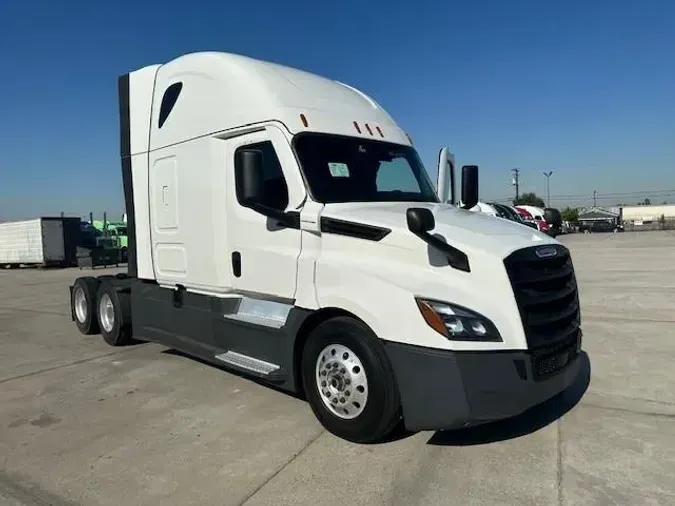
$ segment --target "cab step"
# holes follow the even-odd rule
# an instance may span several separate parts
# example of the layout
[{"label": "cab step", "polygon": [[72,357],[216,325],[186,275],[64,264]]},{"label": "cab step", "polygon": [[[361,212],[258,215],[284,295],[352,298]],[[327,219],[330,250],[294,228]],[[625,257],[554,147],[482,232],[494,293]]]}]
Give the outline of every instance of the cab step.
[{"label": "cab step", "polygon": [[234,367],[242,371],[273,382],[282,382],[286,380],[287,376],[287,372],[279,365],[253,357],[236,352],[230,350],[226,352],[215,355],[216,359],[224,363]]}]

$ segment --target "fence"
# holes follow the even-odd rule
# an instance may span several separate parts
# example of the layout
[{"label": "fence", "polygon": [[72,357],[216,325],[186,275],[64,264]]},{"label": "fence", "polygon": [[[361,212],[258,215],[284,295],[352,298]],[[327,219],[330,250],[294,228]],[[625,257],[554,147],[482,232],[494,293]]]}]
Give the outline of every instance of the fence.
[{"label": "fence", "polygon": [[646,221],[630,220],[621,222],[625,231],[637,232],[644,231],[673,230],[675,230],[675,218],[666,218],[662,217],[661,219],[650,221]]}]

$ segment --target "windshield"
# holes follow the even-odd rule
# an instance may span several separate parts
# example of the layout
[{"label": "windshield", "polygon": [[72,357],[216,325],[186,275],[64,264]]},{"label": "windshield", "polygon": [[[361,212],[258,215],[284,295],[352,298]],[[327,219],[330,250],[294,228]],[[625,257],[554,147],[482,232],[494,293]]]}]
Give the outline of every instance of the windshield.
[{"label": "windshield", "polygon": [[302,134],[294,139],[294,147],[310,191],[315,200],[322,203],[365,202],[439,202],[438,197],[416,152],[412,147],[359,138],[321,134]]}]

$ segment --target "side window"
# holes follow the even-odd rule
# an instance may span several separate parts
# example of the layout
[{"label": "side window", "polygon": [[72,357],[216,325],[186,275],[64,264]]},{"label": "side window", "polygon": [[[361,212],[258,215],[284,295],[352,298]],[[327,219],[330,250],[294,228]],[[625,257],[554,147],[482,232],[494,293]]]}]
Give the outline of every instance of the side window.
[{"label": "side window", "polygon": [[[275,209],[284,210],[288,206],[289,198],[287,183],[284,177],[281,165],[271,141],[265,141],[240,147],[237,151],[240,149],[253,149],[261,151],[263,156],[264,188],[262,204]],[[239,203],[242,200],[239,194],[237,196]],[[238,159],[235,152],[235,160],[239,160]],[[235,174],[240,173],[236,169]]]},{"label": "side window", "polygon": [[377,173],[377,177],[376,184],[378,192],[399,191],[403,192],[420,193],[420,186],[407,160],[403,157],[398,157],[390,161],[382,162]]},{"label": "side window", "polygon": [[163,96],[160,108],[158,122],[158,128],[161,128],[167,119],[171,111],[175,105],[182,90],[183,85],[182,82],[178,82],[171,85],[167,88]]}]

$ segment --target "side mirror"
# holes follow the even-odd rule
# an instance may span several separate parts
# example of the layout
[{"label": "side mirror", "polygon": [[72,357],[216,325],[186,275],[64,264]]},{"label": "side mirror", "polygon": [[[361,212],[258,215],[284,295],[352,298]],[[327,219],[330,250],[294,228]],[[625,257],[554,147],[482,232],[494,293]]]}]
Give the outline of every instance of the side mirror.
[{"label": "side mirror", "polygon": [[409,208],[406,213],[407,224],[410,231],[414,234],[419,236],[424,234],[435,228],[435,219],[431,211],[425,208]]},{"label": "side mirror", "polygon": [[238,159],[235,164],[238,173],[236,175],[237,186],[236,191],[240,201],[244,204],[249,204],[263,201],[264,186],[263,185],[264,178],[263,171],[263,155],[261,151],[244,149],[237,153]]},{"label": "side mirror", "polygon": [[283,226],[299,229],[300,225],[299,212],[295,211],[284,212],[265,203],[264,185],[263,154],[260,150],[244,149],[236,152],[235,168],[236,182],[236,194],[241,204],[269,218],[275,219]]},{"label": "side mirror", "polygon": [[461,198],[464,209],[470,209],[477,205],[479,200],[478,195],[478,166],[474,165],[466,165],[462,167]]}]

